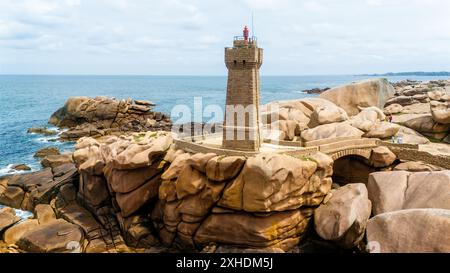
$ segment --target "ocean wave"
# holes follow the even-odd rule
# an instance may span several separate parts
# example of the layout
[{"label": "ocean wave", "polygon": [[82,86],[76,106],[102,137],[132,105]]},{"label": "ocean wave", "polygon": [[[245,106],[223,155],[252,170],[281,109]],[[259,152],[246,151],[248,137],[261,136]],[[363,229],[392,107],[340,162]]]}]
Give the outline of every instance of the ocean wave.
[{"label": "ocean wave", "polygon": [[44,143],[54,143],[58,142],[58,137],[52,136],[47,136],[45,137],[40,137],[35,139],[36,141]]}]

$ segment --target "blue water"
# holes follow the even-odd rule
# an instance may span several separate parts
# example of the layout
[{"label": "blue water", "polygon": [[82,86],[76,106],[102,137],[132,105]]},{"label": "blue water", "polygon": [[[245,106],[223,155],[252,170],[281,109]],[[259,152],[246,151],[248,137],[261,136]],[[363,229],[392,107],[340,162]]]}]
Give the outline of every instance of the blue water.
[{"label": "blue water", "polygon": [[[39,135],[27,134],[27,128],[45,126],[50,115],[65,103],[67,98],[74,96],[108,96],[123,99],[129,98],[151,100],[157,104],[156,110],[170,113],[173,106],[180,104],[186,104],[192,106],[194,101],[193,97],[203,97],[203,106],[210,104],[224,105],[225,99],[226,77],[216,76],[205,77],[179,76],[20,76],[0,75],[0,176],[10,171],[8,165],[16,163],[26,163],[34,170],[40,169],[39,162],[32,155],[39,149],[49,146],[58,146],[62,151],[73,149],[73,143],[50,142],[53,137],[46,137]],[[305,89],[330,87],[366,78],[357,76],[262,76],[261,81],[261,104],[276,100],[295,99],[315,95],[308,95],[301,92]],[[440,79],[442,77],[387,77],[394,82],[408,78],[422,80]]]}]

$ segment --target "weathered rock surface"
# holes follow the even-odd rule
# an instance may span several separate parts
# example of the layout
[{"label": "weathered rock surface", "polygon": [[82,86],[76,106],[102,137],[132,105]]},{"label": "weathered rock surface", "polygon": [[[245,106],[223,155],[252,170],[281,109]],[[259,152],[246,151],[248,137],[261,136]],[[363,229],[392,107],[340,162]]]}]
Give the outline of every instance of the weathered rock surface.
[{"label": "weathered rock surface", "polygon": [[372,202],[373,214],[377,215],[382,213],[400,210],[418,208],[431,208],[450,209],[450,171],[425,172],[408,172],[404,171],[382,172],[372,173],[369,177],[368,186],[369,198]]},{"label": "weathered rock surface", "polygon": [[81,247],[84,238],[83,233],[78,226],[71,224],[64,220],[59,219],[48,223],[40,225],[36,228],[25,233],[21,237],[17,242],[17,245],[26,252],[40,253],[61,252],[72,252],[71,244],[76,244]]},{"label": "weathered rock surface", "polygon": [[343,137],[361,137],[364,133],[364,132],[352,126],[346,122],[342,122],[340,123],[336,123],[321,125],[314,128],[305,130],[301,133],[301,137],[303,141],[310,141],[330,138]]},{"label": "weathered rock surface", "polygon": [[384,113],[387,115],[397,114],[402,112],[403,110],[403,106],[399,104],[394,103],[389,105],[384,108]]},{"label": "weathered rock surface", "polygon": [[351,84],[330,89],[322,93],[319,98],[321,98],[329,100],[345,110],[347,114],[352,116],[359,113],[358,107],[364,107],[375,106],[382,109],[389,98],[393,97],[395,91],[392,85],[385,79],[371,79]]},{"label": "weathered rock surface", "polygon": [[8,244],[16,244],[17,241],[27,232],[32,231],[37,228],[39,224],[37,219],[28,219],[27,220],[20,222],[17,224],[6,230],[3,236],[3,240]]},{"label": "weathered rock surface", "polygon": [[395,166],[393,170],[398,171],[421,172],[426,172],[439,171],[443,170],[442,168],[434,165],[418,161],[407,161],[409,162],[404,162],[399,164]]},{"label": "weathered rock surface", "polygon": [[44,204],[38,204],[37,206],[36,204],[34,211],[34,215],[37,219],[39,223],[40,224],[44,224],[56,219],[56,217],[55,213],[53,209],[50,205]]},{"label": "weathered rock surface", "polygon": [[439,252],[446,253],[450,252],[450,211],[441,209],[408,209],[380,214],[370,219],[367,224],[366,235],[370,252],[393,253],[419,253],[430,252],[435,253]]},{"label": "weathered rock surface", "polygon": [[349,119],[348,118],[347,113],[341,108],[331,103],[329,104],[325,104],[325,103],[315,108],[311,115],[311,117],[310,121],[308,125],[310,128],[317,127],[315,126],[326,124],[340,122],[344,121]]},{"label": "weathered rock surface", "polygon": [[48,168],[49,167],[54,168],[65,164],[72,163],[73,163],[72,153],[64,153],[66,154],[50,155],[46,156],[42,159],[41,164],[44,168]]},{"label": "weathered rock surface", "polygon": [[0,179],[4,185],[4,188],[0,185],[0,203],[15,208],[32,211],[36,205],[41,203],[48,204],[52,198],[56,195],[61,186],[68,183],[73,183],[78,181],[78,174],[77,170],[73,164],[66,164],[52,168],[47,168],[40,171],[30,173],[7,176]]},{"label": "weathered rock surface", "polygon": [[51,130],[47,128],[42,128],[37,127],[33,128],[29,128],[27,131],[27,133],[29,133],[42,134],[48,136],[52,135],[56,135],[58,132],[54,130]]},{"label": "weathered rock surface", "polygon": [[400,129],[398,125],[388,122],[379,122],[381,123],[376,123],[369,131],[364,134],[364,137],[386,139],[391,137],[397,134],[399,130]]},{"label": "weathered rock surface", "polygon": [[356,246],[363,238],[367,222],[371,213],[371,202],[368,198],[367,190],[365,184],[349,184],[330,192],[331,197],[315,211],[314,216],[315,229],[319,236],[326,240],[334,241],[346,248],[351,248]]},{"label": "weathered rock surface", "polygon": [[[251,212],[262,212],[281,211],[295,209],[305,205],[311,206],[320,204],[324,197],[331,188],[331,180],[328,176],[332,174],[332,160],[328,156],[321,154],[322,158],[319,164],[313,161],[307,161],[284,155],[274,154],[265,154],[247,159],[246,163],[242,171],[239,175],[233,182],[228,184],[218,204],[223,207]],[[325,170],[319,174],[315,173],[319,169]]]},{"label": "weathered rock surface", "polygon": [[351,118],[350,124],[354,127],[366,132],[370,131],[376,124],[380,122],[385,120],[386,118],[382,110],[376,107],[365,107],[367,108],[362,108],[361,112]]},{"label": "weathered rock surface", "polygon": [[208,161],[206,168],[206,174],[209,179],[215,181],[222,181],[230,179],[235,177],[241,170],[244,165],[245,161],[245,157],[237,156],[216,156]]},{"label": "weathered rock surface", "polygon": [[450,124],[450,104],[448,101],[444,102],[432,101],[430,104],[431,109],[431,113],[434,121],[435,121],[442,124]]},{"label": "weathered rock surface", "polygon": [[17,171],[30,171],[31,169],[30,167],[25,164],[13,164],[15,165],[11,166],[11,169],[13,169]]},{"label": "weathered rock surface", "polygon": [[382,146],[378,146],[380,147],[373,148],[371,153],[370,160],[369,160],[372,166],[377,167],[385,167],[389,166],[394,163],[396,159],[396,155],[386,147]]},{"label": "weathered rock surface", "polygon": [[34,157],[44,158],[44,157],[52,155],[60,155],[60,152],[58,148],[54,147],[46,147],[37,151],[34,155]]},{"label": "weathered rock surface", "polygon": [[268,216],[256,216],[247,213],[217,214],[210,215],[202,224],[199,228],[195,236],[196,243],[201,244],[205,244],[213,242],[257,248],[266,247],[274,247],[286,250],[291,248],[298,243],[307,226],[310,214],[297,210],[275,213]]},{"label": "weathered rock surface", "polygon": [[443,139],[447,135],[450,130],[450,124],[443,124],[435,122],[431,115],[416,115],[412,114],[410,115],[402,115],[401,119],[398,120],[397,123],[412,129],[427,136],[433,137],[437,139]]},{"label": "weathered rock surface", "polygon": [[5,209],[0,209],[0,233],[2,232],[19,221],[20,221],[20,218],[16,216],[14,210],[9,210],[11,209],[3,208]]}]

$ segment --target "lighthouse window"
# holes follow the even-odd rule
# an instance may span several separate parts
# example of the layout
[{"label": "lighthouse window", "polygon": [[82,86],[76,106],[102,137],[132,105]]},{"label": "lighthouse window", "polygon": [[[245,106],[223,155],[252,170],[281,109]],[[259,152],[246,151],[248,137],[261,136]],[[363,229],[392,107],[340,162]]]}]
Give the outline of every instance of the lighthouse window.
[{"label": "lighthouse window", "polygon": [[245,67],[246,62],[247,61],[243,60],[243,64]]},{"label": "lighthouse window", "polygon": [[235,66],[237,63],[237,61],[235,59],[234,62]]}]

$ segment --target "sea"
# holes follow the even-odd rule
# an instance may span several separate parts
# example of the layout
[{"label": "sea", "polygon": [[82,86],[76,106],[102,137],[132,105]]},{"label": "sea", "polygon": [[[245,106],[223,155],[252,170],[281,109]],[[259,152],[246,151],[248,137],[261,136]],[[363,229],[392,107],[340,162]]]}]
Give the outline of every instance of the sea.
[{"label": "sea", "polygon": [[[224,105],[225,101],[227,76],[74,76],[40,75],[0,75],[0,176],[16,173],[12,168],[13,164],[27,164],[35,171],[40,169],[40,161],[32,156],[39,149],[50,146],[56,146],[62,151],[68,151],[73,150],[74,142],[57,142],[57,136],[47,136],[26,133],[28,128],[46,126],[50,129],[57,129],[48,125],[47,121],[53,112],[62,107],[68,98],[74,96],[106,96],[121,99],[131,98],[151,101],[157,104],[155,110],[170,114],[175,105],[181,105],[194,106],[194,98],[201,98],[202,106],[213,105]],[[271,101],[294,99],[317,96],[304,93],[305,89],[332,87],[368,78],[364,76],[338,75],[340,76],[261,76],[261,103],[265,104]],[[405,77],[396,76],[387,78],[392,82],[408,79],[425,81],[439,79],[445,79],[449,77],[439,77],[411,76]]]}]

